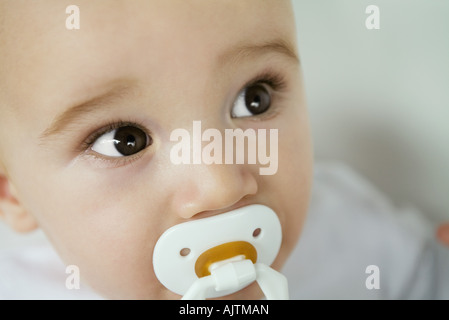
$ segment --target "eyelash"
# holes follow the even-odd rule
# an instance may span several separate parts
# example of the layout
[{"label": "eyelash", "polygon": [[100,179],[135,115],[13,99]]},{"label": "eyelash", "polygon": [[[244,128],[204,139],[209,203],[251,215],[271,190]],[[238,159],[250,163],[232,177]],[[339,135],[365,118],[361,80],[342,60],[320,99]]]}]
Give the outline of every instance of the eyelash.
[{"label": "eyelash", "polygon": [[243,89],[249,86],[261,83],[265,84],[269,86],[274,90],[277,91],[281,91],[285,89],[286,85],[286,81],[284,76],[279,73],[272,71],[264,71],[255,77],[250,81],[246,83],[243,87]]}]

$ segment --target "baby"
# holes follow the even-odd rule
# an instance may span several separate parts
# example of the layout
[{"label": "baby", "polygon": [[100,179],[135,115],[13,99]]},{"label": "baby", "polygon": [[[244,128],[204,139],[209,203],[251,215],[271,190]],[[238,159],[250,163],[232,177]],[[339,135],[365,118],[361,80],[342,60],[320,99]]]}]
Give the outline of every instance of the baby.
[{"label": "baby", "polygon": [[[307,209],[311,183],[312,155],[291,3],[283,0],[215,1],[155,0],[75,1],[80,11],[80,29],[68,30],[66,26],[66,9],[73,1],[50,0],[30,1],[3,1],[1,5],[0,119],[1,123],[0,162],[1,215],[12,228],[21,232],[42,229],[66,264],[78,266],[82,279],[101,295],[108,298],[163,299],[180,298],[160,284],[153,271],[152,254],[157,239],[168,228],[181,222],[213,216],[252,204],[262,204],[274,209],[281,223],[283,236],[280,251],[272,266],[279,271],[297,242]],[[191,131],[193,120],[201,120],[203,128],[279,129],[278,169],[275,175],[260,175],[257,164],[175,164],[170,160],[171,132],[179,128]],[[261,291],[254,283],[230,298],[261,298]]]},{"label": "baby", "polygon": [[[295,247],[305,221],[312,181],[312,153],[299,56],[297,51],[294,16],[290,0],[250,0],[240,1],[218,0],[115,0],[91,1],[42,0],[36,1],[0,0],[0,136],[0,215],[11,228],[19,232],[42,229],[66,265],[78,265],[83,281],[102,297],[116,299],[176,299],[181,298],[161,284],[153,270],[153,251],[158,238],[169,228],[184,222],[211,217],[254,204],[262,204],[274,210],[282,226],[282,241],[278,255],[271,266],[280,271]],[[246,162],[235,164],[174,164],[169,155],[175,142],[169,138],[174,130],[183,129],[192,132],[192,121],[201,121],[202,129],[213,128],[223,132],[227,129],[278,129],[278,169],[274,175],[260,175],[260,165]],[[259,287],[254,283],[227,297],[234,299],[260,299],[263,295]],[[80,10],[80,29],[66,28],[66,7],[75,4]]]}]

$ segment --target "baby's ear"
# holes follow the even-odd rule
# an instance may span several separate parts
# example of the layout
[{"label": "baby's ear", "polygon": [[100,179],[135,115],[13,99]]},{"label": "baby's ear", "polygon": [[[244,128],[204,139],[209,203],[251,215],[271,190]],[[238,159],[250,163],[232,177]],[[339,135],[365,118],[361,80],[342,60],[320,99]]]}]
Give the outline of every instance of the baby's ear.
[{"label": "baby's ear", "polygon": [[0,167],[0,217],[14,230],[18,232],[23,232],[23,233],[35,230],[38,226],[37,222],[33,216],[26,211],[19,201],[15,189],[10,182],[6,175],[2,172]]}]

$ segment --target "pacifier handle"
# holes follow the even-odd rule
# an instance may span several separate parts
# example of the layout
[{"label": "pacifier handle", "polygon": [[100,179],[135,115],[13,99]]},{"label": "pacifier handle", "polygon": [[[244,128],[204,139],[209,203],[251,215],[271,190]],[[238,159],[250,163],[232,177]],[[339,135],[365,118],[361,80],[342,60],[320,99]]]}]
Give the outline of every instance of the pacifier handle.
[{"label": "pacifier handle", "polygon": [[253,264],[251,260],[247,259],[240,261],[230,262],[211,271],[210,275],[199,278],[192,284],[181,300],[205,300],[207,291],[214,288],[216,291],[231,290],[244,286],[256,281],[259,285],[267,300],[288,300],[288,285],[286,277],[279,272],[262,263]]},{"label": "pacifier handle", "polygon": [[287,279],[284,275],[268,266],[260,263],[255,264],[257,275],[257,282],[265,296],[269,300],[289,300],[288,283]]}]

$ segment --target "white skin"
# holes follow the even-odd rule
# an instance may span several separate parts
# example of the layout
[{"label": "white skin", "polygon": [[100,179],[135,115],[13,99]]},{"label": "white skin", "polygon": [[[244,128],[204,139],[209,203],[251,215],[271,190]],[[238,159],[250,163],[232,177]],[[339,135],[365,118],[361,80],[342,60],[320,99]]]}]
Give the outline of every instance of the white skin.
[{"label": "white skin", "polygon": [[[37,1],[1,0],[2,26],[0,40],[0,214],[13,229],[24,233],[41,227],[65,263],[79,266],[83,280],[105,298],[152,299],[179,299],[156,279],[152,265],[153,248],[160,235],[171,226],[194,219],[216,215],[246,205],[258,203],[272,207],[279,217],[283,233],[282,247],[272,267],[280,270],[297,242],[306,214],[311,184],[312,156],[306,106],[299,62],[295,59],[296,49],[294,18],[290,2],[282,0],[211,1],[207,0],[129,0],[87,1],[43,0]],[[276,175],[261,176],[258,165],[174,165],[170,160],[170,132],[181,127],[191,132],[193,120],[201,120],[203,129],[216,128],[223,132],[227,128],[279,129],[279,165]],[[151,136],[153,143],[131,156],[113,157],[96,152],[92,146],[113,123],[137,127],[138,132]],[[234,102],[246,85],[259,81],[271,96],[271,106],[265,113],[244,117],[230,117]],[[67,30],[65,7],[77,3],[81,12],[81,30]],[[63,120],[61,115],[71,108],[105,94],[119,92],[112,98],[93,101],[88,108],[78,109]],[[254,284],[230,297],[253,299],[262,297],[258,286]],[[271,77],[282,82],[273,85]]]}]

